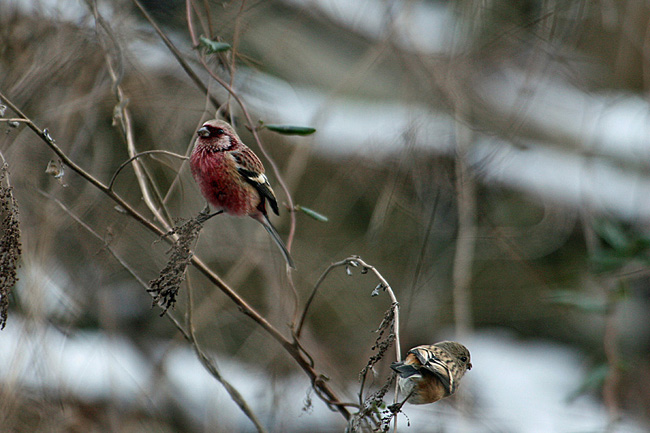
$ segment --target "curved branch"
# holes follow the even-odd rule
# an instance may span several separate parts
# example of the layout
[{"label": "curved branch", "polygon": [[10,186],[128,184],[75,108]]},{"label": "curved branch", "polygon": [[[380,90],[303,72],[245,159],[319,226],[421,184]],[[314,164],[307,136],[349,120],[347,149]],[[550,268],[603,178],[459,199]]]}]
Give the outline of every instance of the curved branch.
[{"label": "curved branch", "polygon": [[324,280],[333,269],[337,267],[342,266],[347,264],[349,259],[346,259],[341,261],[331,264],[321,275],[315,284],[309,297],[306,303],[302,313],[295,329],[295,339],[298,339],[300,337],[301,333],[307,313],[316,294],[320,286]]},{"label": "curved branch", "polygon": [[197,356],[204,367],[217,381],[219,381],[231,398],[254,425],[259,433],[267,433],[267,431],[238,390],[222,375],[214,360],[210,359],[200,346],[196,338],[192,317],[193,307],[192,286],[187,278],[186,281],[186,289],[188,303],[187,312],[187,320],[188,338]]},{"label": "curved branch", "polygon": [[160,153],[176,157],[180,159],[188,160],[188,157],[164,150],[149,150],[147,151],[143,151],[136,154],[131,157],[119,166],[113,175],[108,185],[108,189],[112,190],[115,181],[120,171],[124,168],[130,163],[141,156],[156,153]]},{"label": "curved branch", "polygon": [[395,328],[395,334],[396,360],[400,362],[401,358],[399,328],[399,304],[395,295],[392,289],[387,281],[375,267],[366,263],[359,256],[351,256],[341,261],[331,264],[318,279],[306,303],[295,331],[294,337],[296,340],[300,336],[308,310],[321,284],[327,276],[334,268],[342,266],[362,267],[362,273],[369,271],[373,272],[380,282],[380,286],[388,293],[392,303],[394,312]]}]

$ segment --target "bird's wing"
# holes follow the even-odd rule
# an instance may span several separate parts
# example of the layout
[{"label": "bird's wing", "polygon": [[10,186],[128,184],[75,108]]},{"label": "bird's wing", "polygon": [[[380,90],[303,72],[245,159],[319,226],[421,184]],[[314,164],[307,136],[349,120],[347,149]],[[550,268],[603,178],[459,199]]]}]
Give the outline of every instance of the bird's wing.
[{"label": "bird's wing", "polygon": [[231,152],[231,156],[233,157],[238,173],[243,177],[245,181],[252,185],[259,193],[263,203],[267,199],[273,211],[277,216],[279,213],[276,196],[264,172],[263,166],[259,159],[250,149],[246,148],[241,151],[237,151]]},{"label": "bird's wing", "polygon": [[448,365],[443,359],[450,356],[443,351],[443,350],[433,346],[420,346],[410,350],[409,352],[416,356],[423,368],[436,375],[440,380],[450,394],[453,394],[456,388],[455,382]]}]

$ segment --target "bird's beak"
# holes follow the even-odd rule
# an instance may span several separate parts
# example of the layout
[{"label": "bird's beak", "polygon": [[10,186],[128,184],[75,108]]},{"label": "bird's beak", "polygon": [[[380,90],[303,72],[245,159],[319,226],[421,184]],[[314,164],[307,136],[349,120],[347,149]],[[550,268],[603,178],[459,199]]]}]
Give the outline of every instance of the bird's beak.
[{"label": "bird's beak", "polygon": [[197,134],[201,137],[208,137],[210,133],[207,127],[203,126],[197,132]]},{"label": "bird's beak", "polygon": [[472,365],[470,362],[467,366],[467,370],[471,370],[472,369]]}]

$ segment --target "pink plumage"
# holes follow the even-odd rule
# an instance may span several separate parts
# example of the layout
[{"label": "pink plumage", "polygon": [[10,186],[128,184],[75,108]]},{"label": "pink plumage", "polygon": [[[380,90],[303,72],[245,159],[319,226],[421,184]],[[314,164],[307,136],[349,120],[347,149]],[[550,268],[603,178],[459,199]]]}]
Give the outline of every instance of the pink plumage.
[{"label": "pink plumage", "polygon": [[275,213],[278,214],[277,200],[265,174],[264,167],[255,153],[243,143],[234,130],[227,122],[219,120],[211,120],[204,123],[197,132],[198,136],[190,160],[190,165],[193,176],[206,200],[219,211],[238,216],[250,216],[262,224],[278,245],[289,265],[295,269],[293,261],[280,237],[268,218],[266,206],[267,202]]}]

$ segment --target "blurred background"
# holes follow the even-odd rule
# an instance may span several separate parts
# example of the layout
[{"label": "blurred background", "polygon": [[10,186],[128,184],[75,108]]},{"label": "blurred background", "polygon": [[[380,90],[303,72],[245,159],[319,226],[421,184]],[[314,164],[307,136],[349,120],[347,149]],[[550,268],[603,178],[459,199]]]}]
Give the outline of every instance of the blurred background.
[{"label": "blurred background", "polygon": [[[190,1],[196,34],[231,45],[230,51],[205,55],[209,68],[233,87],[255,122],[314,127],[317,133],[301,138],[260,130],[267,160],[251,134],[240,106],[208,73],[192,44],[183,0],[140,0],[208,90],[232,117],[242,138],[262,158],[281,205],[281,215],[272,219],[285,240],[290,233],[289,202],[277,176],[287,184],[294,203],[328,217],[325,223],[297,210],[292,250],[298,269],[292,276],[301,306],[328,265],[356,254],[378,269],[391,285],[400,304],[401,349],[455,338],[471,349],[473,366],[457,395],[428,406],[405,406],[398,431],[463,432],[642,432],[650,428],[650,46],[650,2],[642,0],[477,0],[302,0]],[[117,208],[115,203],[67,167],[59,178],[45,172],[49,164],[59,165],[56,155],[28,127],[1,122],[0,147],[19,209],[22,255],[5,330],[0,331],[0,431],[25,432],[248,432],[256,429],[201,364],[177,328],[154,307],[143,283],[155,278],[167,261],[169,246]],[[72,160],[106,185],[130,154],[116,113],[128,106],[136,151],[159,149],[187,155],[201,122],[214,117],[216,108],[180,65],[133,1],[1,0],[0,5],[0,91],[49,134]],[[347,422],[311,392],[309,379],[282,348],[191,266],[186,281],[193,289],[193,323],[198,343],[239,391],[268,431],[344,431]],[[372,275],[336,268],[325,279],[307,316],[301,342],[342,401],[358,401],[359,371],[366,365],[389,299],[385,293],[370,297],[378,282]],[[264,230],[253,220],[219,215],[204,226],[194,253],[287,337],[296,306],[281,256]],[[172,223],[195,216],[205,205],[184,161],[165,154],[139,158],[150,181],[144,185]],[[113,190],[160,227],[143,197],[143,186],[131,163],[116,177]],[[365,388],[373,392],[384,383],[395,355],[391,349],[375,369]],[[185,284],[170,315],[185,323],[188,303]],[[19,116],[7,108],[3,120]]]}]

